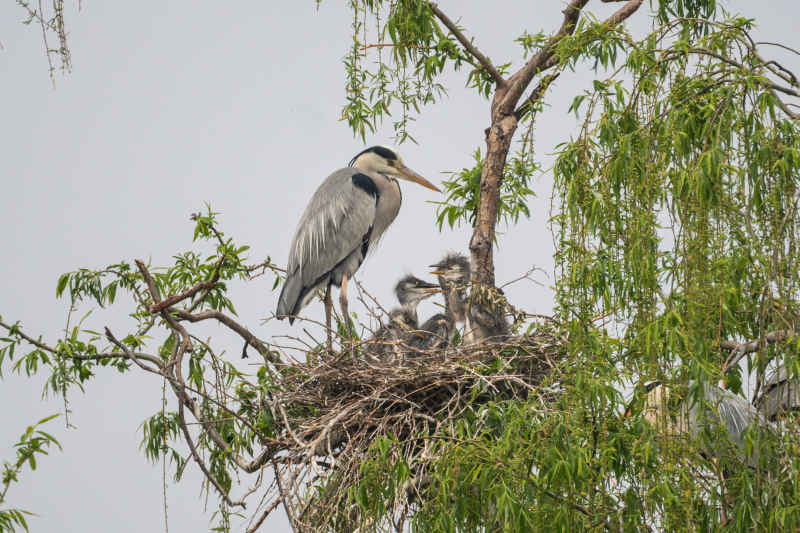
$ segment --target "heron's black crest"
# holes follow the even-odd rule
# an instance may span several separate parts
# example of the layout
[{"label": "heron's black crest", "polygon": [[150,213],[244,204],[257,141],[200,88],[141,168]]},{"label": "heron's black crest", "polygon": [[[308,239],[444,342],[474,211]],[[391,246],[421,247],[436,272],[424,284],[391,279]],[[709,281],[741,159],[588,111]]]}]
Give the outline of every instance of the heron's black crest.
[{"label": "heron's black crest", "polygon": [[372,179],[368,176],[361,173],[357,173],[352,176],[352,181],[354,186],[361,189],[371,196],[377,200],[379,193],[376,185]]},{"label": "heron's black crest", "polygon": [[646,383],[645,382],[644,388],[646,393],[650,392],[654,389],[662,384],[660,380],[657,380]]},{"label": "heron's black crest", "polygon": [[385,147],[381,146],[374,146],[366,149],[360,152],[354,157],[350,161],[348,166],[353,166],[358,157],[366,153],[371,152],[375,153],[385,159],[390,160],[398,160],[397,154],[393,151]]}]

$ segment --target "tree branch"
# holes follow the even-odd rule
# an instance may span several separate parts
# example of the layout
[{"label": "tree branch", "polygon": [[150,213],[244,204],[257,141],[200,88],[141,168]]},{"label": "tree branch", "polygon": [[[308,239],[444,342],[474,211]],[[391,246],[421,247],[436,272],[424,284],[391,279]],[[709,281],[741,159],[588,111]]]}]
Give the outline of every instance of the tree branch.
[{"label": "tree branch", "polygon": [[508,82],[504,79],[500,73],[492,63],[490,59],[480,52],[449,17],[441,11],[436,3],[428,2],[429,7],[437,17],[457,39],[468,53],[473,56],[492,77],[495,81],[498,87],[505,87]]},{"label": "tree branch", "polygon": [[150,306],[151,313],[156,313],[173,305],[183,300],[191,297],[198,292],[204,289],[211,290],[219,279],[220,271],[221,266],[225,258],[224,254],[216,266],[212,278],[209,280],[201,282],[181,293],[177,295],[170,295],[163,300]]},{"label": "tree branch", "polygon": [[251,333],[248,329],[220,311],[212,310],[207,310],[194,314],[181,310],[177,310],[173,313],[181,320],[187,320],[191,322],[197,322],[210,319],[214,319],[220,322],[239,335],[251,346],[255,348],[261,355],[274,364],[279,365],[283,364],[281,360],[276,356],[274,352],[268,349],[261,340]]},{"label": "tree branch", "polygon": [[720,341],[720,348],[726,350],[732,350],[722,367],[722,374],[726,373],[728,369],[736,366],[745,355],[758,351],[766,343],[781,342],[795,337],[796,333],[792,330],[778,330],[766,334],[763,338],[753,340],[741,343],[733,341]]},{"label": "tree branch", "polygon": [[183,402],[179,402],[178,407],[178,421],[183,433],[191,453],[196,462],[205,476],[214,486],[220,495],[226,502],[229,506],[240,506],[246,509],[246,504],[241,501],[232,501],[227,493],[223,489],[215,477],[211,474],[199,455],[186,425],[183,406]]},{"label": "tree branch", "polygon": [[55,349],[45,344],[30,337],[24,333],[17,327],[13,327],[6,324],[0,321],[0,327],[2,327],[11,333],[13,330],[13,334],[17,335],[26,341],[30,344],[48,352],[58,355]]},{"label": "tree branch", "polygon": [[519,121],[531,107],[542,97],[553,81],[560,76],[560,72],[556,72],[551,75],[543,77],[537,86],[526,100],[514,113],[515,116]]},{"label": "tree branch", "polygon": [[[158,367],[162,366],[162,361],[152,355],[140,352],[133,352],[129,350],[125,350],[121,353],[117,352],[107,352],[91,354],[77,355],[67,355],[60,353],[54,348],[35,339],[26,334],[19,328],[15,328],[13,333],[30,344],[40,349],[63,358],[84,361],[101,361],[107,359],[129,359],[133,360],[137,359],[147,361]],[[0,321],[0,326],[10,332],[12,331],[12,327]],[[155,370],[144,368],[150,372]]]},{"label": "tree branch", "polygon": [[543,70],[544,65],[553,55],[556,45],[566,36],[571,35],[574,31],[582,9],[590,0],[572,0],[563,11],[564,19],[558,32],[534,55],[530,58],[526,64],[509,79],[510,88],[503,98],[500,104],[500,111],[510,114],[535,75]]},{"label": "tree branch", "polygon": [[[502,111],[510,113],[512,109],[517,103],[535,75],[555,66],[558,62],[554,54],[556,46],[563,38],[573,34],[582,9],[587,4],[589,0],[572,0],[563,11],[564,19],[558,32],[516,73],[509,79],[510,89],[503,98],[500,107]],[[638,10],[644,0],[627,0],[624,5],[603,22],[607,25],[614,26],[625,20]],[[625,0],[612,0],[616,2]]]},{"label": "tree branch", "polygon": [[[163,364],[159,361],[157,363],[158,370],[156,370],[146,367],[130,349],[122,343],[116,339],[108,327],[105,327],[105,335],[109,341],[123,351],[126,357],[132,361],[143,370],[163,374],[164,370]],[[156,362],[151,359],[151,363]]]},{"label": "tree branch", "polygon": [[[625,20],[638,10],[638,9],[644,0],[628,0],[626,4],[604,21],[604,24],[612,26],[616,25]],[[612,0],[615,2],[625,1],[623,0]]]},{"label": "tree branch", "polygon": [[[191,351],[192,346],[188,332],[180,324],[175,321],[164,308],[159,313],[174,331],[180,335],[182,340],[179,348],[176,352],[173,362],[176,369],[177,377],[178,381],[183,384],[181,365],[182,354],[187,351]],[[161,301],[160,294],[146,266],[143,261],[136,259],[135,262],[147,285],[152,298],[156,307]]]}]

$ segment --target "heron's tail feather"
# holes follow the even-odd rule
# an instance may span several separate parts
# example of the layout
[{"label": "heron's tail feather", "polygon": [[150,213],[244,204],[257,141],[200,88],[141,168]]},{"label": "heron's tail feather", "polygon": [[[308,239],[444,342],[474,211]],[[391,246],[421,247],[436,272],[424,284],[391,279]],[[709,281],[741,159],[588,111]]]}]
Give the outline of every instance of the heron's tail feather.
[{"label": "heron's tail feather", "polygon": [[291,325],[300,311],[310,303],[314,296],[316,289],[323,287],[329,283],[330,279],[330,273],[325,274],[311,284],[305,285],[303,282],[302,276],[299,269],[288,275],[280,295],[276,315],[280,320],[287,316]]},{"label": "heron's tail feather", "polygon": [[288,275],[285,281],[280,296],[276,312],[277,318],[282,319],[288,316],[290,324],[294,323],[295,316],[301,307],[297,305],[301,297],[303,290],[302,276],[298,270]]}]

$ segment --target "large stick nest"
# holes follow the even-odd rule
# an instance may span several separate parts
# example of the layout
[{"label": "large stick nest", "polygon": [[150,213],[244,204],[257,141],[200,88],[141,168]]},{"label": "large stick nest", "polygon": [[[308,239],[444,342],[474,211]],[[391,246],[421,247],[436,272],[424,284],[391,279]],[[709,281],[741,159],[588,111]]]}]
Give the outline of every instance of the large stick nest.
[{"label": "large stick nest", "polygon": [[[412,481],[406,485],[403,497],[387,502],[388,508],[405,510],[427,483],[426,467],[435,456],[429,436],[446,435],[455,422],[470,410],[474,413],[488,401],[527,399],[532,393],[543,394],[538,385],[563,362],[565,338],[552,323],[526,335],[434,352],[411,350],[380,362],[361,355],[362,345],[357,344],[338,353],[326,354],[314,361],[292,364],[281,371],[280,382],[266,401],[280,429],[271,449],[278,480],[278,491],[296,528],[302,530],[353,529],[360,519],[358,510],[348,501],[350,489],[360,483],[360,466],[369,457],[370,449],[379,438],[387,437],[397,444],[392,451],[412,468]],[[347,525],[341,525],[342,509],[347,509]]]}]

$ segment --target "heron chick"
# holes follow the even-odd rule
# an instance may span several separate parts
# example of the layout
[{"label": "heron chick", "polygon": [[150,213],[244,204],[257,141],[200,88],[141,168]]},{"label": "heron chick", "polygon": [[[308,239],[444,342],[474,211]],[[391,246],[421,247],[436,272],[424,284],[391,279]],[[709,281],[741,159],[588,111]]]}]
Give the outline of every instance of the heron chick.
[{"label": "heron chick", "polygon": [[437,313],[424,322],[419,328],[419,334],[414,338],[413,347],[419,350],[430,351],[436,351],[446,348],[450,343],[456,324],[465,322],[466,316],[466,293],[470,279],[470,264],[468,259],[462,254],[453,253],[448,255],[439,262],[430,266],[435,269],[432,273],[438,275],[438,280],[445,302],[445,313]]},{"label": "heron chick", "polygon": [[366,350],[369,355],[384,362],[390,353],[400,356],[415,336],[418,325],[417,307],[421,301],[440,291],[436,284],[431,284],[413,276],[409,275],[401,279],[395,287],[395,293],[401,306],[389,312],[389,322],[378,330],[367,345]]},{"label": "heron chick", "polygon": [[462,323],[466,322],[467,304],[467,291],[469,286],[471,273],[470,262],[465,255],[457,253],[450,253],[437,263],[430,266],[435,269],[430,273],[437,275],[439,283],[445,296],[445,313],[450,315],[455,323]]},{"label": "heron chick", "polygon": [[405,165],[399,155],[392,149],[374,145],[357,154],[351,161],[349,167],[338,170],[327,177],[315,192],[300,219],[290,246],[286,278],[275,313],[278,318],[288,317],[291,324],[296,316],[312,299],[317,289],[325,289],[325,307],[329,349],[331,345],[331,284],[340,287],[340,304],[343,317],[349,329],[349,318],[347,296],[347,283],[363,262],[368,252],[374,249],[383,234],[399,213],[402,197],[398,179],[414,182],[438,192],[438,188]]}]

